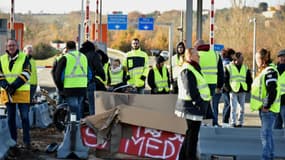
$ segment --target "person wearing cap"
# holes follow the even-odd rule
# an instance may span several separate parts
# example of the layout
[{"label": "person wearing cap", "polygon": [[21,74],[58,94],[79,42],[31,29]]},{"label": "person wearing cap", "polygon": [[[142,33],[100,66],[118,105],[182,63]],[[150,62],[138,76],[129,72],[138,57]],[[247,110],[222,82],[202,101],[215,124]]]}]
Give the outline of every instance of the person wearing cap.
[{"label": "person wearing cap", "polygon": [[277,55],[278,57],[277,69],[279,73],[280,76],[278,82],[279,80],[281,91],[280,96],[281,94],[280,109],[280,113],[277,115],[274,126],[275,129],[281,129],[285,128],[285,49],[281,50],[280,50]]},{"label": "person wearing cap", "polygon": [[149,71],[148,78],[147,82],[151,89],[151,94],[168,94],[170,90],[170,82],[169,73],[167,68],[164,64],[165,59],[161,56],[160,55],[156,57],[156,65]]},{"label": "person wearing cap", "polygon": [[[217,54],[214,50],[210,49],[210,45],[205,43],[204,40],[199,40],[195,41],[194,46],[198,51],[200,58],[200,64],[202,72],[209,86],[211,93],[212,98],[211,107],[208,107],[212,109],[212,117],[213,119],[212,124],[215,128],[220,126],[218,122],[219,105],[219,101],[222,94],[222,89],[224,85],[224,69],[223,65],[222,60],[219,54]],[[207,112],[210,113],[210,111]]]}]

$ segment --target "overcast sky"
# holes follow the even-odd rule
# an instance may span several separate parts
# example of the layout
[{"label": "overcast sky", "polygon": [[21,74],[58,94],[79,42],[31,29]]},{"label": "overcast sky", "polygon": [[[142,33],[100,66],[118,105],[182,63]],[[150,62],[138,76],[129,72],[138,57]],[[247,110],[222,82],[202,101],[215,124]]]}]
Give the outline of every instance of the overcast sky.
[{"label": "overcast sky", "polygon": [[[171,9],[185,10],[186,0],[102,0],[103,9],[102,12],[104,14],[112,13],[112,11],[123,11],[124,15],[133,10],[139,11],[143,13],[148,13],[155,10],[162,11],[172,10]],[[15,0],[15,12],[28,13],[29,10],[33,13],[41,13],[39,12],[48,13],[67,13],[71,11],[80,10],[81,8],[81,4],[82,0]],[[284,4],[285,0],[247,0],[247,5],[254,6],[258,6],[258,3],[263,2],[267,2],[269,6],[280,4]],[[215,0],[215,8],[219,9],[231,6],[231,0]],[[1,0],[0,7],[1,11],[10,12],[11,0]],[[94,11],[96,10],[95,5],[97,0],[90,0],[90,10]],[[209,9],[210,7],[210,0],[203,0],[204,8]],[[194,0],[194,6],[196,6],[196,0]],[[86,0],[84,0],[85,4]]]}]

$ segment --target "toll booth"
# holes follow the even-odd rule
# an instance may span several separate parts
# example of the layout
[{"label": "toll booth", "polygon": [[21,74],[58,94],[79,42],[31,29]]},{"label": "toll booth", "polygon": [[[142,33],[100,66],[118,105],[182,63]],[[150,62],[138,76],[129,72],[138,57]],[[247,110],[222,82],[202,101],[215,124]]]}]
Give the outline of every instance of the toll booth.
[{"label": "toll booth", "polygon": [[[96,41],[95,37],[96,31],[97,29],[98,35],[98,41],[103,42],[101,43],[107,44],[107,33],[108,29],[107,28],[107,24],[101,24],[101,30],[100,29],[100,26],[98,26],[99,28],[96,28],[96,24],[93,23],[91,27],[91,40]],[[101,33],[99,32],[101,31]]]},{"label": "toll booth", "polygon": [[6,50],[5,43],[8,37],[7,28],[7,19],[0,19],[0,55],[2,55],[5,51]]}]

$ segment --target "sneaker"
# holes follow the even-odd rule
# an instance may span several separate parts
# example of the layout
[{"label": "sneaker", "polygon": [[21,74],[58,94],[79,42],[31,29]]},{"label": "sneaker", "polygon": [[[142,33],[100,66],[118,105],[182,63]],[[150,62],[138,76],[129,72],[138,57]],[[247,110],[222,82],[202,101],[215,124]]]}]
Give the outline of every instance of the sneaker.
[{"label": "sneaker", "polygon": [[222,126],[222,128],[232,128],[232,126],[228,123],[223,123]]},{"label": "sneaker", "polygon": [[238,128],[241,128],[243,126],[240,124],[235,126]]},{"label": "sneaker", "polygon": [[215,128],[219,128],[221,126],[217,124],[216,124],[212,126]]}]

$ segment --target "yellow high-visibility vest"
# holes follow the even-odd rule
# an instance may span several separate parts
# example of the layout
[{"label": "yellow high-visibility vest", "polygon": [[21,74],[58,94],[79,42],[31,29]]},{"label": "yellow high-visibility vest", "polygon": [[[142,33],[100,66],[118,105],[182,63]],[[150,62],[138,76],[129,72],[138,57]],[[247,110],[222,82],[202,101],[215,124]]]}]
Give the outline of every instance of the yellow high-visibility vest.
[{"label": "yellow high-visibility vest", "polygon": [[[269,66],[263,70],[254,80],[252,84],[251,90],[251,94],[250,105],[252,111],[258,110],[263,107],[263,101],[267,94],[266,86],[265,81],[265,76],[268,72],[269,69],[274,69],[278,74],[278,72],[275,67]],[[277,80],[277,93],[276,98],[269,110],[275,113],[279,113],[280,111],[280,85]],[[278,80],[279,78],[279,73],[278,75]]]}]

